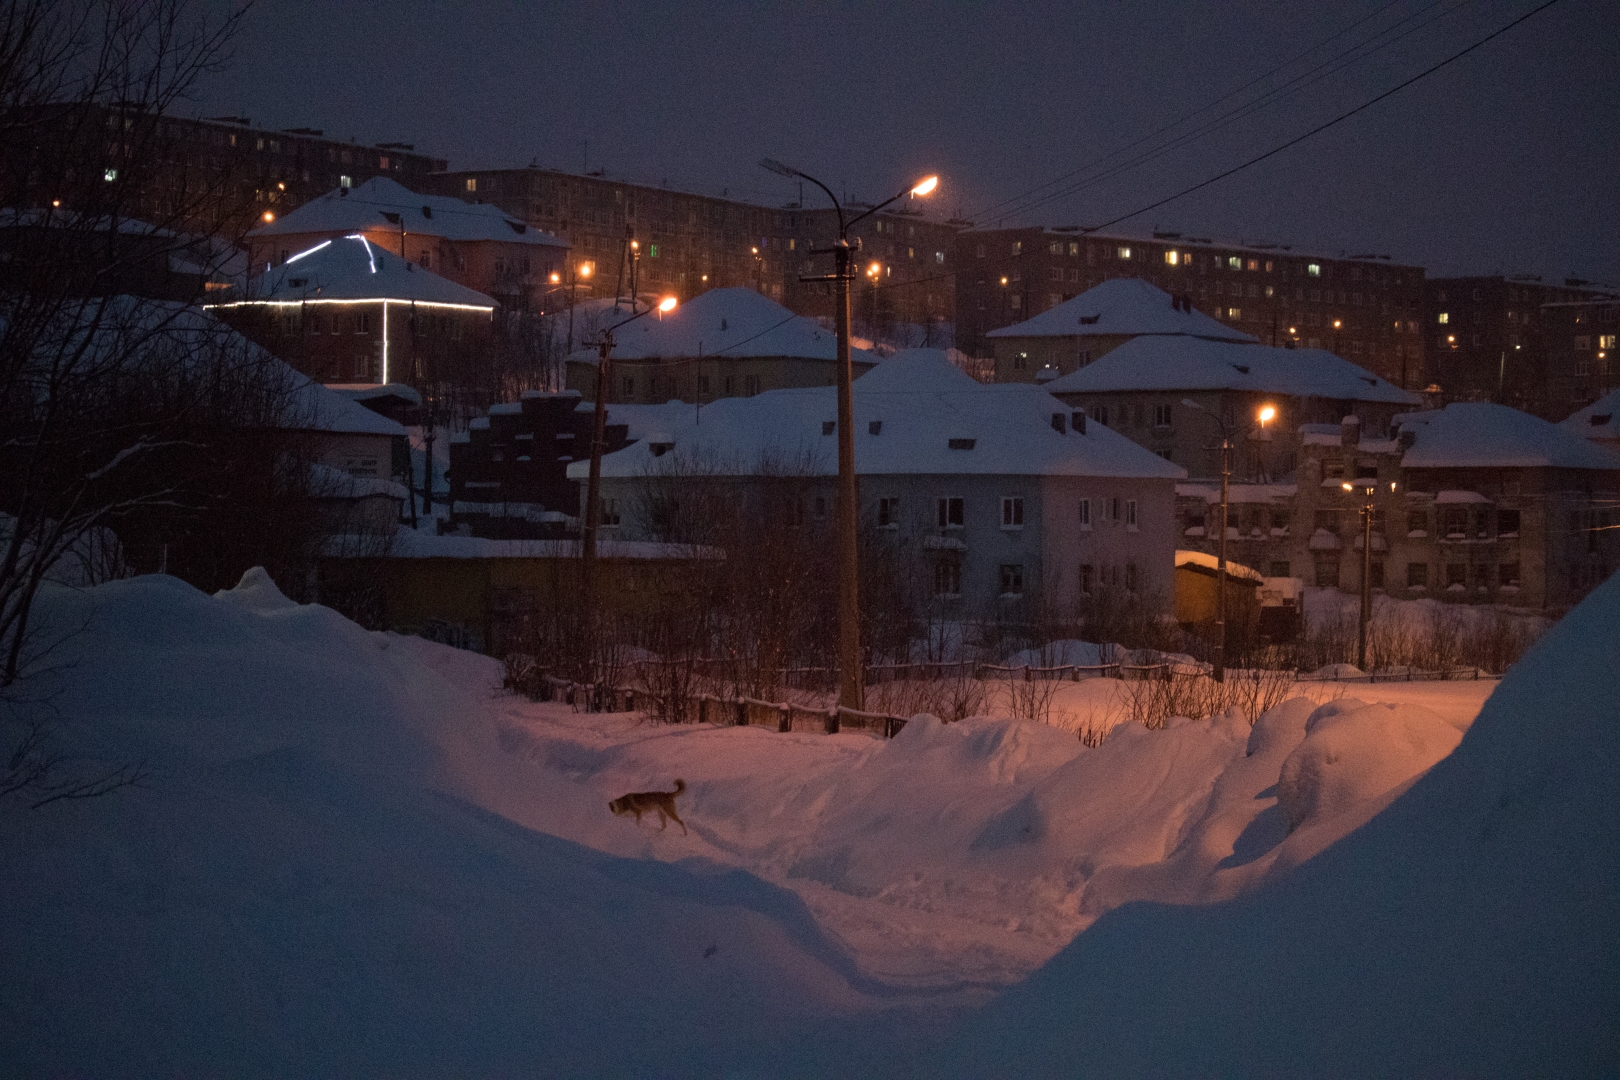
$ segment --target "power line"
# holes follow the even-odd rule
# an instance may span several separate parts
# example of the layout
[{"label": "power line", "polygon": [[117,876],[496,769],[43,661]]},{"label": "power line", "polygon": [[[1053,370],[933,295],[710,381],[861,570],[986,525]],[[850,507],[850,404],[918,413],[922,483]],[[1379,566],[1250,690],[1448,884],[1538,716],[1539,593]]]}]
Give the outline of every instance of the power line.
[{"label": "power line", "polygon": [[[1386,91],[1296,137],[1219,174],[1147,205],[1086,229],[1087,233],[1097,232],[1172,202],[1242,171],[1333,127],[1429,76],[1467,55],[1555,4],[1559,0],[1547,0],[1542,4],[1448,57]],[[879,286],[883,289],[917,285],[954,276],[955,270],[940,274]],[[992,261],[991,265],[1012,261],[1019,256],[1006,256]]]}]

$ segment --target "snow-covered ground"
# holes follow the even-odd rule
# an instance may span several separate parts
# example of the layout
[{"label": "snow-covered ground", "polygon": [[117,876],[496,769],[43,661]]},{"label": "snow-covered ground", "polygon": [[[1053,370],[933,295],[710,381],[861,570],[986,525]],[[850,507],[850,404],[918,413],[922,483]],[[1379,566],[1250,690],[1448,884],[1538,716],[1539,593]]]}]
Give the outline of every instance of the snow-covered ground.
[{"label": "snow-covered ground", "polygon": [[[913,721],[895,740],[647,723],[634,714],[587,715],[502,694],[495,662],[412,638],[365,632],[324,608],[290,605],[261,574],[214,598],[159,576],[47,593],[45,629],[65,635],[58,668],[34,686],[70,746],[110,762],[144,761],[144,787],[34,811],[0,805],[0,1044],[17,1074],[190,1073],[632,1075],[892,1074],[897,1068],[1003,1075],[1065,1074],[1080,1045],[1108,1072],[1201,1071],[1188,1039],[1136,1045],[1131,1010],[1173,1025],[1156,994],[1215,1045],[1212,1072],[1289,1072],[1291,1052],[1318,1033],[1333,1047],[1342,1011],[1299,1016],[1291,1002],[1312,989],[1269,942],[1275,934],[1330,979],[1369,990],[1367,978],[1346,974],[1366,951],[1396,980],[1405,898],[1421,896],[1419,961],[1441,957],[1456,904],[1512,939],[1524,1026],[1546,1019],[1536,960],[1599,934],[1589,967],[1571,985],[1615,995],[1615,696],[1620,597],[1613,582],[1598,594],[1610,617],[1571,643],[1559,629],[1508,680],[1486,749],[1417,780],[1462,739],[1492,682],[1321,687],[1262,716],[1119,726],[1094,749],[1059,727],[1007,720]],[[1279,1028],[1246,1034],[1276,1051],[1258,1071],[1237,1068],[1215,1019],[1260,1000]],[[609,815],[607,801],[632,790],[668,789],[679,776],[687,832]],[[1430,887],[1414,852],[1451,872],[1492,846],[1496,882],[1475,874]],[[1077,708],[1105,709],[1106,679],[1063,685]],[[1365,898],[1371,913],[1324,923],[1338,890]],[[1577,654],[1601,692],[1556,675],[1563,656]],[[1504,971],[1464,956],[1476,997]],[[1209,927],[1226,968],[1201,960],[1196,927]],[[958,1024],[975,1033],[939,1059],[933,1050]],[[1482,898],[1510,892],[1520,909],[1465,899],[1463,880]],[[1448,1009],[1467,1012],[1467,986],[1446,986]],[[1540,930],[1536,904],[1547,896],[1564,904]],[[1547,881],[1525,881],[1504,843]],[[1205,996],[1177,987],[1185,962]]]}]

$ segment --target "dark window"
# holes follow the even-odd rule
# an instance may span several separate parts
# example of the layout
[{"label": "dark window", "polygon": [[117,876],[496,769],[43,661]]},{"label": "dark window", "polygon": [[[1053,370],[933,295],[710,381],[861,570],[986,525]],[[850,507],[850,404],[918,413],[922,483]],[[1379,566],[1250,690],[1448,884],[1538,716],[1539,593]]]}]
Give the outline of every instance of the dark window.
[{"label": "dark window", "polygon": [[1384,563],[1381,561],[1374,561],[1370,564],[1369,571],[1369,583],[1371,588],[1380,589],[1384,588]]},{"label": "dark window", "polygon": [[1458,587],[1466,587],[1467,581],[1467,564],[1446,564],[1446,582],[1447,588]]},{"label": "dark window", "polygon": [[1500,563],[1499,572],[1499,585],[1505,587],[1516,587],[1520,585],[1520,563]]},{"label": "dark window", "polygon": [[1331,509],[1316,509],[1315,514],[1315,528],[1337,533],[1338,527],[1338,511]]},{"label": "dark window", "polygon": [[879,527],[898,526],[898,508],[899,500],[896,496],[889,498],[883,498],[879,499],[878,520]]},{"label": "dark window", "polygon": [[1138,582],[1138,573],[1137,568],[1134,563],[1127,563],[1125,570],[1125,586],[1127,591],[1134,592],[1137,590]]},{"label": "dark window", "polygon": [[1023,516],[1023,499],[1019,497],[1004,497],[1002,501],[1002,528],[1020,528],[1024,525]]},{"label": "dark window", "polygon": [[1426,588],[1428,583],[1428,563],[1409,563],[1407,570],[1407,584],[1409,588]]},{"label": "dark window", "polygon": [[1317,587],[1326,588],[1337,588],[1339,584],[1339,565],[1337,561],[1321,561],[1316,564],[1315,583]]},{"label": "dark window", "polygon": [[1449,539],[1458,539],[1466,537],[1468,525],[1468,513],[1466,508],[1456,507],[1444,509],[1442,535]]},{"label": "dark window", "polygon": [[1291,567],[1289,562],[1283,561],[1274,561],[1270,563],[1268,576],[1273,577],[1291,577]]},{"label": "dark window", "polygon": [[948,448],[954,450],[972,450],[976,444],[976,440],[972,438],[952,438],[948,440]]},{"label": "dark window", "polygon": [[1408,512],[1408,527],[1409,533],[1416,533],[1427,532],[1427,512],[1422,510]]},{"label": "dark window", "polygon": [[1497,512],[1497,535],[1504,537],[1517,537],[1520,530],[1520,510],[1499,508]]},{"label": "dark window", "polygon": [[1022,595],[1023,589],[1023,568],[1021,564],[1002,564],[999,569],[1001,594],[1005,596],[1013,596]]},{"label": "dark window", "polygon": [[1091,595],[1094,576],[1094,567],[1090,564],[1082,564],[1079,568],[1079,586],[1081,595]]},{"label": "dark window", "polygon": [[942,561],[935,564],[934,578],[936,595],[943,596],[958,596],[961,592],[961,567],[959,563],[954,561]]},{"label": "dark window", "polygon": [[960,497],[949,497],[937,499],[937,524],[939,528],[960,527],[964,525],[964,499]]}]

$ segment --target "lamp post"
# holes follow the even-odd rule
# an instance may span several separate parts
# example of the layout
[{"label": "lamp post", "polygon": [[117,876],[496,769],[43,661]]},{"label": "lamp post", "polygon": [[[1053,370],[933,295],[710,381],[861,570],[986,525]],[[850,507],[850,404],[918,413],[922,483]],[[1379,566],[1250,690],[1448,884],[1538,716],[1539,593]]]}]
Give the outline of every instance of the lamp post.
[{"label": "lamp post", "polygon": [[599,355],[587,487],[585,518],[581,542],[582,601],[586,620],[594,619],[594,575],[597,537],[600,521],[600,482],[601,460],[605,445],[606,398],[611,388],[611,351],[614,346],[613,332],[653,311],[666,312],[674,309],[677,303],[675,297],[666,297],[658,305],[632,315],[603,330],[598,341]]},{"label": "lamp post", "polygon": [[[1344,482],[1341,487],[1347,492],[1360,492],[1363,498],[1361,511],[1363,530],[1362,542],[1363,550],[1363,562],[1361,580],[1357,667],[1365,672],[1367,661],[1367,636],[1371,610],[1371,588],[1370,577],[1372,545],[1372,527],[1374,512],[1374,496],[1377,489],[1377,478],[1360,478],[1355,483]],[[1389,484],[1391,492],[1396,491],[1396,481]]]},{"label": "lamp post", "polygon": [[872,286],[871,295],[870,336],[875,347],[877,339],[878,313],[878,291],[882,268],[879,262],[873,261],[867,269],[866,274]]},{"label": "lamp post", "polygon": [[835,287],[837,410],[839,473],[838,503],[839,615],[840,707],[861,710],[865,700],[859,620],[857,521],[857,490],[854,460],[852,386],[850,289],[854,274],[853,251],[858,250],[859,239],[852,250],[847,231],[859,221],[906,196],[926,196],[938,187],[938,176],[930,176],[849,220],[832,190],[810,175],[774,160],[763,159],[760,166],[779,175],[809,181],[828,195],[839,221],[839,233],[831,248],[811,250],[810,254],[833,254],[835,264],[832,276],[800,278],[802,282],[831,281]]},{"label": "lamp post", "polygon": [[[1228,422],[1215,412],[1189,399],[1183,399],[1182,405],[1207,414],[1217,423],[1221,438],[1219,448],[1222,454],[1221,471],[1219,538],[1217,550],[1217,582],[1216,655],[1212,675],[1216,682],[1224,682],[1226,653],[1227,599],[1227,541],[1229,505],[1230,454],[1233,448],[1235,434]],[[1275,407],[1269,404],[1261,407],[1256,416],[1257,424],[1244,432],[1251,435],[1256,431],[1264,432],[1264,426],[1277,415]]]},{"label": "lamp post", "polygon": [[594,271],[594,264],[588,261],[576,264],[570,263],[569,306],[569,325],[567,345],[565,352],[565,357],[572,352],[572,340],[574,328],[574,307],[577,290],[578,278],[590,278]]}]

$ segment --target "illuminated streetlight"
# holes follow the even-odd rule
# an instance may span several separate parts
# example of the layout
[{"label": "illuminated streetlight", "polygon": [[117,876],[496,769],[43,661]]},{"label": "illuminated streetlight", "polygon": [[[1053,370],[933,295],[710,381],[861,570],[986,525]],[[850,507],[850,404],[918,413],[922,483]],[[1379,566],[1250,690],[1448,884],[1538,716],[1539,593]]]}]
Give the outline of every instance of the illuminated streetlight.
[{"label": "illuminated streetlight", "polygon": [[929,195],[938,188],[938,177],[930,175],[851,219],[846,219],[844,209],[830,188],[805,172],[774,160],[763,159],[760,166],[777,174],[810,182],[823,191],[831,200],[839,221],[839,234],[830,248],[811,252],[835,256],[834,272],[831,276],[800,279],[807,281],[832,281],[836,288],[835,311],[837,347],[837,422],[839,475],[838,510],[840,707],[860,711],[864,703],[864,675],[859,622],[857,506],[858,495],[854,458],[852,386],[850,285],[855,275],[854,252],[858,250],[859,239],[852,247],[848,233],[853,225],[903,198]]},{"label": "illuminated streetlight", "polygon": [[[1370,580],[1372,541],[1372,525],[1374,513],[1374,496],[1378,487],[1376,476],[1357,478],[1354,483],[1347,481],[1340,486],[1347,493],[1359,491],[1363,496],[1363,504],[1360,510],[1363,528],[1363,563],[1362,567],[1357,666],[1365,672],[1367,665],[1367,636],[1371,610],[1371,587]],[[1397,485],[1392,481],[1389,485],[1390,493],[1395,492]]]},{"label": "illuminated streetlight", "polygon": [[[1227,561],[1226,554],[1229,508],[1230,458],[1235,435],[1228,422],[1218,413],[1190,399],[1183,398],[1183,406],[1205,413],[1215,421],[1220,432],[1221,472],[1219,539],[1217,549],[1217,575],[1218,579],[1216,628],[1217,632],[1216,657],[1211,676],[1218,682],[1224,682],[1226,650],[1227,580]],[[1276,416],[1276,408],[1268,403],[1257,412],[1258,428],[1250,428],[1245,434],[1252,437],[1257,429],[1263,433],[1264,425]]]},{"label": "illuminated streetlight", "polygon": [[659,304],[657,310],[661,313],[666,313],[673,310],[677,305],[677,298],[673,296],[666,296]]},{"label": "illuminated streetlight", "polygon": [[273,221],[275,216],[272,211],[266,211],[262,216],[264,221],[268,223]]},{"label": "illuminated streetlight", "polygon": [[557,272],[551,272],[548,279],[551,284],[559,284],[561,280],[561,275]]}]

